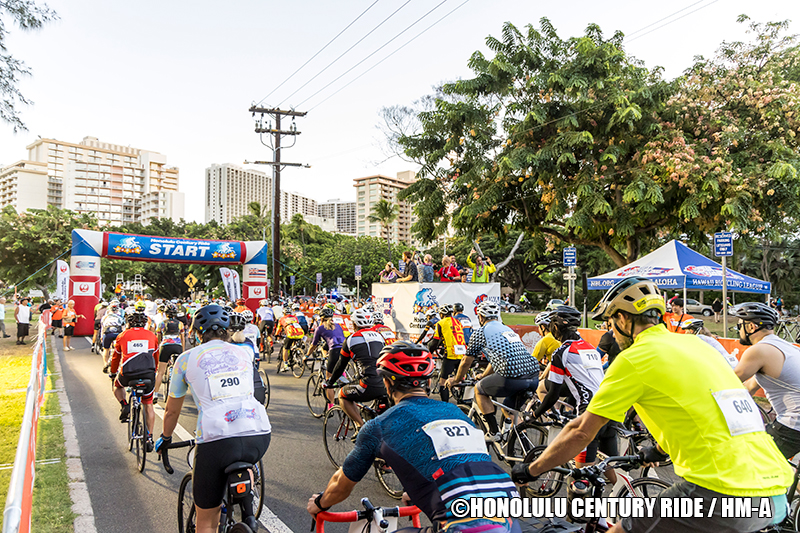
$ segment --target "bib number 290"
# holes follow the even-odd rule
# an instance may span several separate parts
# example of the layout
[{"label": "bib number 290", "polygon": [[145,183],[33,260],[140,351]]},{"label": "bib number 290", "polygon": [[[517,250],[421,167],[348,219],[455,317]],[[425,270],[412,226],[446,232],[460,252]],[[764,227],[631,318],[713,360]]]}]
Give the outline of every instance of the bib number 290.
[{"label": "bib number 290", "polygon": [[250,390],[243,378],[243,372],[234,371],[214,374],[208,376],[209,391],[213,400],[218,400],[231,397],[244,396],[250,394]]},{"label": "bib number 290", "polygon": [[238,386],[240,383],[239,377],[235,376],[234,377],[230,377],[222,378],[219,379],[221,388],[222,387],[227,387]]}]

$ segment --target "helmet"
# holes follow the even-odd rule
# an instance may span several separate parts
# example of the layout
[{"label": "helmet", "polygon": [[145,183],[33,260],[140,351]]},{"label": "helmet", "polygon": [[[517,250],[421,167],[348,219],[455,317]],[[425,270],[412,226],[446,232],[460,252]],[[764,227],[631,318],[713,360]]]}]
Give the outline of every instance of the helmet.
[{"label": "helmet", "polygon": [[634,276],[620,281],[610,289],[606,293],[594,309],[592,319],[597,320],[606,320],[621,310],[634,315],[644,315],[654,317],[662,316],[666,311],[665,303],[655,282],[644,277]]},{"label": "helmet", "polygon": [[165,312],[166,310],[166,306],[162,304],[158,306],[157,309],[160,312]]},{"label": "helmet", "polygon": [[144,298],[148,300],[152,299],[151,298],[151,294],[148,293],[144,295]]},{"label": "helmet", "polygon": [[210,304],[202,307],[195,312],[194,319],[194,328],[201,334],[209,331],[222,329],[224,330],[228,329],[230,325],[229,314],[225,309],[218,305],[214,304]]},{"label": "helmet", "polygon": [[168,318],[172,318],[176,316],[177,316],[178,312],[177,306],[173,305],[169,305],[171,306],[167,307],[165,313]]},{"label": "helmet", "polygon": [[299,311],[300,309],[300,305],[296,303],[292,305],[292,310],[295,311]]},{"label": "helmet", "polygon": [[435,317],[438,313],[439,312],[437,308],[434,307],[429,309],[426,313],[426,318],[431,319]]},{"label": "helmet", "polygon": [[323,319],[330,318],[334,316],[335,312],[333,309],[325,307],[321,310],[320,314]]},{"label": "helmet", "polygon": [[335,304],[331,303],[326,303],[324,307],[326,309],[330,309],[335,310],[336,308]]},{"label": "helmet", "polygon": [[489,300],[485,300],[479,304],[477,308],[477,315],[483,317],[487,319],[500,319],[500,308],[498,304]]},{"label": "helmet", "polygon": [[104,301],[100,303],[100,307],[102,308],[106,308],[108,305],[108,303]]},{"label": "helmet", "polygon": [[766,304],[758,302],[750,302],[741,304],[733,311],[733,315],[744,321],[751,322],[763,328],[769,329],[773,329],[779,318],[777,312]]},{"label": "helmet", "polygon": [[462,313],[464,310],[464,305],[461,303],[455,303],[454,306],[454,312],[457,313]]},{"label": "helmet", "polygon": [[563,305],[558,307],[553,311],[551,313],[550,324],[561,328],[572,329],[576,329],[580,326],[581,320],[581,314],[576,308]]},{"label": "helmet", "polygon": [[373,312],[372,316],[374,324],[384,324],[384,318],[383,313],[375,312]]},{"label": "helmet", "polygon": [[553,315],[553,311],[545,311],[538,314],[535,318],[535,324],[538,326],[546,326],[550,324]]},{"label": "helmet", "polygon": [[123,294],[120,297],[120,301],[124,301],[127,300],[127,296]]},{"label": "helmet", "polygon": [[397,341],[383,349],[376,364],[379,375],[388,379],[393,382],[399,381],[408,383],[414,387],[421,387],[426,382],[433,372],[435,367],[433,358],[428,350],[421,345],[405,341]]},{"label": "helmet", "polygon": [[119,305],[119,303],[120,303],[118,299],[113,299],[110,301],[110,305],[112,306]]},{"label": "helmet", "polygon": [[252,323],[253,321],[254,316],[251,310],[250,309],[246,309],[241,312],[241,314],[246,322],[247,323]]},{"label": "helmet", "polygon": [[361,329],[368,328],[374,325],[372,313],[362,308],[356,310],[351,316],[353,322],[357,328]]},{"label": "helmet", "polygon": [[138,328],[139,327],[144,327],[147,325],[148,321],[147,317],[144,313],[135,311],[127,316],[126,319],[130,327]]},{"label": "helmet", "polygon": [[266,306],[270,303],[265,299],[261,299],[263,300],[260,300],[259,305],[262,307]]},{"label": "helmet", "polygon": [[244,330],[246,325],[246,320],[242,313],[234,312],[229,313],[229,328],[232,332]]},{"label": "helmet", "polygon": [[146,305],[144,301],[140,300],[136,302],[135,307],[136,311],[144,311],[146,307]]},{"label": "helmet", "polygon": [[704,327],[704,321],[701,319],[694,319],[687,322],[683,327],[683,329],[690,330],[696,333],[698,331]]},{"label": "helmet", "polygon": [[245,304],[245,300],[243,298],[239,298],[236,300],[236,304],[239,305],[243,305]]},{"label": "helmet", "polygon": [[447,304],[443,306],[442,306],[439,311],[442,316],[450,316],[453,314],[454,310],[454,306],[451,304]]},{"label": "helmet", "polygon": [[109,310],[113,313],[117,312],[119,308],[119,304],[114,302],[112,302],[109,307]]}]

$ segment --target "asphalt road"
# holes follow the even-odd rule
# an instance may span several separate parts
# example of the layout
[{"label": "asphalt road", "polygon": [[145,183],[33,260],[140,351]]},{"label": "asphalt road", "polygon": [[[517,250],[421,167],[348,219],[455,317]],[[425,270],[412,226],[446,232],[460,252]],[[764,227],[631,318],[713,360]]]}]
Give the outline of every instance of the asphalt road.
[{"label": "asphalt road", "polygon": [[[181,478],[189,470],[184,450],[175,450],[170,457],[175,473],[169,476],[154,455],[148,455],[145,472],[138,473],[134,454],[127,449],[126,425],[119,422],[119,404],[113,397],[109,377],[102,373],[102,358],[90,351],[90,342],[83,338],[74,338],[75,351],[63,352],[60,339],[56,339],[61,360],[64,385],[70,400],[88,489],[94,511],[97,530],[103,533],[138,531],[177,531],[178,490]],[[310,530],[311,520],[305,509],[309,495],[323,490],[334,470],[325,453],[322,437],[322,421],[311,416],[306,406],[305,393],[308,371],[300,380],[286,374],[276,375],[274,363],[267,367],[271,385],[271,397],[268,412],[272,426],[271,444],[263,459],[266,474],[265,507],[261,521],[271,533],[303,532]],[[361,509],[360,498],[367,496],[374,505],[395,506],[398,502],[390,498],[371,472],[357,487],[352,496],[333,510]],[[187,397],[179,424],[192,434],[196,423],[196,408]],[[161,433],[161,419],[156,417],[155,436]],[[325,527],[329,532],[345,531],[343,526]],[[273,512],[277,519],[269,520]]]}]

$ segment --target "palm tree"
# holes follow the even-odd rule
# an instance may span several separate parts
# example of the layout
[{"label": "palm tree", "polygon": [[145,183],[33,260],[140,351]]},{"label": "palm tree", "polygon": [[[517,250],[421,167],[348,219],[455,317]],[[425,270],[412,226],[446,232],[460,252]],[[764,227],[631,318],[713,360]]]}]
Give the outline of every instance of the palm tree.
[{"label": "palm tree", "polygon": [[383,229],[386,233],[387,244],[387,248],[389,255],[389,260],[391,260],[391,246],[389,226],[395,221],[398,215],[398,206],[389,202],[385,199],[380,199],[372,208],[372,213],[367,218],[372,223],[380,223]]},{"label": "palm tree", "polygon": [[248,203],[248,210],[252,216],[256,217],[262,229],[262,239],[266,241],[265,235],[265,231],[270,212],[267,205],[263,206],[257,201],[253,201]]},{"label": "palm tree", "polygon": [[306,236],[310,242],[314,242],[318,238],[319,232],[318,226],[311,224],[305,220],[302,214],[296,212],[287,228],[288,235],[293,236],[299,236],[304,257],[305,255]]}]

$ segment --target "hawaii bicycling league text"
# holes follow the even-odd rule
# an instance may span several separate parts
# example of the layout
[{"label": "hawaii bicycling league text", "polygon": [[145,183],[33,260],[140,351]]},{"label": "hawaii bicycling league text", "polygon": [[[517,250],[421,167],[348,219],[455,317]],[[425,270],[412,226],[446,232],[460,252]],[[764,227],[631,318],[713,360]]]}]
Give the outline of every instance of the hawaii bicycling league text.
[{"label": "hawaii bicycling league text", "polygon": [[456,518],[538,518],[567,517],[588,519],[593,518],[603,518],[650,517],[656,514],[663,517],[686,518],[711,516],[719,508],[724,518],[773,517],[768,498],[762,498],[759,505],[754,505],[751,498],[745,497],[715,498],[706,507],[702,498],[632,498],[628,497],[616,498],[576,498],[570,501],[565,497],[555,498],[460,498],[453,501],[451,511]]}]

